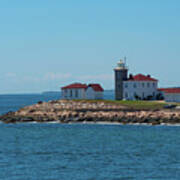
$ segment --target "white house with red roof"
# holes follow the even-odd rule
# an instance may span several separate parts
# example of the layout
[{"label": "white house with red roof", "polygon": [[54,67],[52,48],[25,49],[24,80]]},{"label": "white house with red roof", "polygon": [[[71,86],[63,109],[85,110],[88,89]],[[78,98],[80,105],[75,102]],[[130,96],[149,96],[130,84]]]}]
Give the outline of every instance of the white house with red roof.
[{"label": "white house with red roof", "polygon": [[157,90],[159,90],[159,92],[161,92],[166,102],[180,102],[180,88],[162,88]]},{"label": "white house with red roof", "polygon": [[134,75],[130,74],[128,78],[128,69],[125,63],[121,59],[119,63],[118,61],[118,66],[114,69],[115,71],[115,94],[116,100],[155,100],[158,93],[157,87],[158,89],[158,80],[154,78],[153,79],[150,75],[146,75],[140,74]]},{"label": "white house with red roof", "polygon": [[89,85],[78,83],[73,83],[75,84],[71,84],[67,86],[61,88],[62,98],[63,99],[69,99],[67,100],[76,99],[103,99],[103,94],[104,90],[101,86],[100,84],[89,84]]},{"label": "white house with red roof", "polygon": [[67,86],[61,88],[61,93],[62,99],[85,99],[86,95],[87,84],[86,86],[86,84],[76,83],[75,84],[71,84]]},{"label": "white house with red roof", "polygon": [[157,80],[153,78],[149,75],[148,75],[139,74],[134,76],[132,75],[131,74],[127,80],[128,81],[124,81],[123,86],[124,89],[123,94],[124,99],[129,100],[138,100],[136,99],[143,100],[151,100],[156,99],[158,83],[158,80]]}]

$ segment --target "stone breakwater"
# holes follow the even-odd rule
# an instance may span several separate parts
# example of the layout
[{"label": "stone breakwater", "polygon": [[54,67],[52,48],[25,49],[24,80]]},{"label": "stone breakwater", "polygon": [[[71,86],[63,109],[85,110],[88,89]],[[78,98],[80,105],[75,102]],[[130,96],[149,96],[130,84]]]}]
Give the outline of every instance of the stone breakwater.
[{"label": "stone breakwater", "polygon": [[85,123],[91,122],[96,123],[100,122],[115,123],[129,124],[142,123],[146,123],[154,125],[161,124],[161,123],[174,124],[180,123],[180,111],[176,110],[167,110],[163,109],[159,110],[158,109],[154,110],[138,110],[132,109],[118,104],[112,103],[96,102],[76,101],[72,101],[60,100],[58,101],[51,101],[47,103],[43,102],[40,102],[34,105],[25,107],[21,109],[16,112],[10,112],[0,117],[0,120],[5,123],[29,122],[48,122],[71,123]]}]

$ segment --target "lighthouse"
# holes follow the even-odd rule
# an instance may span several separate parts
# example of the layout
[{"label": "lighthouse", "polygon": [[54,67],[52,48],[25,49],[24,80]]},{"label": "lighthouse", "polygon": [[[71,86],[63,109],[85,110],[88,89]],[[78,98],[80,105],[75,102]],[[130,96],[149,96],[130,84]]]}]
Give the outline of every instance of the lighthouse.
[{"label": "lighthouse", "polygon": [[123,60],[125,61],[121,60],[117,63],[117,67],[114,69],[115,75],[115,99],[118,100],[123,100],[123,81],[126,81],[128,77],[128,68],[127,68],[125,60]]}]

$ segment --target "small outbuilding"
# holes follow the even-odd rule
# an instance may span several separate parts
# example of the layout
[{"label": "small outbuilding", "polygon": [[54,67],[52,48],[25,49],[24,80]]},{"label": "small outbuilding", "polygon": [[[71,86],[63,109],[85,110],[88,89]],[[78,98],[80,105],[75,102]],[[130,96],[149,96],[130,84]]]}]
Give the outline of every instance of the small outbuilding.
[{"label": "small outbuilding", "polygon": [[98,84],[89,84],[86,90],[86,99],[98,99],[96,100],[100,99],[103,99],[103,93],[104,89]]},{"label": "small outbuilding", "polygon": [[166,102],[180,102],[180,88],[163,88],[158,90],[161,91],[163,95]]},{"label": "small outbuilding", "polygon": [[73,83],[75,84],[71,84],[67,86],[61,88],[62,99],[69,99],[67,100],[76,99],[93,99],[91,100],[99,99],[103,99],[103,94],[104,90],[101,86],[100,84],[89,84],[89,85],[78,83]]}]

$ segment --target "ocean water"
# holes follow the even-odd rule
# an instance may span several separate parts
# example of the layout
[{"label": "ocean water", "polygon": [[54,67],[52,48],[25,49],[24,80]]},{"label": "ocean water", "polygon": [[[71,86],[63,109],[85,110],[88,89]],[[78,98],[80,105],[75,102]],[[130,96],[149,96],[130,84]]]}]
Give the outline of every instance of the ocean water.
[{"label": "ocean water", "polygon": [[0,95],[0,113],[1,115],[6,113],[10,111],[16,111],[21,108],[25,106],[31,105],[37,103],[39,101],[47,101],[60,99],[60,95],[52,95],[34,94],[20,94],[18,95]]},{"label": "ocean water", "polygon": [[111,125],[84,125],[38,124],[22,124],[10,125],[0,124],[0,179],[5,180],[127,180],[136,179],[140,180],[153,179],[171,180],[180,179],[180,127],[156,126],[133,126]]},{"label": "ocean water", "polygon": [[[41,94],[22,94],[16,95],[0,95],[0,115],[4,114],[10,111],[16,111],[21,108],[25,106],[31,105],[37,103],[38,101],[42,101],[47,102],[51,100],[57,100],[61,99],[61,94],[59,93],[45,93]],[[114,99],[114,95],[113,91],[105,91],[104,94],[104,99],[110,100]]]},{"label": "ocean water", "polygon": [[[89,180],[129,180],[133,179],[142,180],[160,179],[165,180],[176,180],[180,179],[180,126],[152,126],[106,125],[98,125],[76,124],[72,125],[54,124],[35,124],[31,123],[23,124],[4,124],[0,123],[0,180]],[[47,101],[61,98],[60,95],[40,94],[32,95],[0,95],[0,115],[9,111],[14,111],[22,107],[36,103],[39,101]],[[112,99],[113,95],[109,93],[106,99]]]}]

